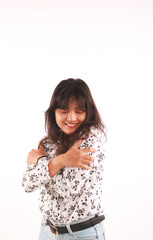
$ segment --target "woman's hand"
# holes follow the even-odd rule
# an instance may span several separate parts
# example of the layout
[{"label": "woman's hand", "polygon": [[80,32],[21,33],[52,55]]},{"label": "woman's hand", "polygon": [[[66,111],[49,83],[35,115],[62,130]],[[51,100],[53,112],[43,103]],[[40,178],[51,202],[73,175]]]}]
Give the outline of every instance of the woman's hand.
[{"label": "woman's hand", "polygon": [[92,148],[78,149],[80,148],[78,148],[82,141],[83,140],[78,140],[64,155],[63,153],[63,157],[62,164],[63,166],[72,167],[78,167],[83,169],[87,169],[87,170],[91,168],[91,167],[87,165],[89,165],[93,163],[93,159],[95,159],[91,156],[87,155],[87,153],[92,153],[96,152],[96,149]]},{"label": "woman's hand", "polygon": [[66,153],[62,154],[59,155],[50,161],[49,161],[48,165],[49,171],[49,175],[51,178],[57,174],[60,170],[62,168],[66,166],[69,167],[76,167],[88,170],[92,168],[91,167],[87,165],[89,165],[93,163],[93,157],[86,154],[88,153],[92,153],[96,152],[96,150],[92,148],[80,149],[78,148],[79,146],[82,142],[82,140],[78,140]]},{"label": "woman's hand", "polygon": [[27,159],[27,163],[31,163],[36,164],[38,159],[39,158],[45,155],[45,153],[44,149],[42,145],[41,146],[40,144],[38,149],[32,149],[29,153]]}]

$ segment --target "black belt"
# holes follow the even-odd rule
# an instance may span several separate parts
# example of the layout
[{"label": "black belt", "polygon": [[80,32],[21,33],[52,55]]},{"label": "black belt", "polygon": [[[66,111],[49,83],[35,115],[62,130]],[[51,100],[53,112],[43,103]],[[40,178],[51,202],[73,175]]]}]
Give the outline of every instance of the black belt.
[{"label": "black belt", "polygon": [[[70,227],[73,232],[83,230],[88,228],[94,226],[99,223],[105,219],[105,216],[104,215],[100,216],[96,215],[95,217],[83,222],[75,224],[70,225]],[[57,234],[61,234],[68,233],[67,227],[65,226],[57,227],[56,225],[56,227],[50,222],[51,221],[47,219],[46,223],[50,228],[52,233]]]}]

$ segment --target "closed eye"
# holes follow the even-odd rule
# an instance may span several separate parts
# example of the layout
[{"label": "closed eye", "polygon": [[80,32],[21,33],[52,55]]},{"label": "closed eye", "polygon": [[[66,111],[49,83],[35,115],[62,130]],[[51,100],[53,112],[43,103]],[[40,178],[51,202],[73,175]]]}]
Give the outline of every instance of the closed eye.
[{"label": "closed eye", "polygon": [[76,111],[77,114],[81,114],[85,111],[79,110],[81,111]]},{"label": "closed eye", "polygon": [[76,111],[76,113],[81,114],[84,112],[86,112],[86,109],[84,108],[77,108]]},{"label": "closed eye", "polygon": [[68,113],[68,109],[60,109],[58,110],[62,113]]}]

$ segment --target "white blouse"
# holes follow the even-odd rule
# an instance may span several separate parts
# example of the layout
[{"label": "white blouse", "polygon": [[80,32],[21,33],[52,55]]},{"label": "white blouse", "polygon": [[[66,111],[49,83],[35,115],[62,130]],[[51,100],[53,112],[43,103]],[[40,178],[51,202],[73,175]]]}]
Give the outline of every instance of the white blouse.
[{"label": "white blouse", "polygon": [[103,204],[102,189],[103,169],[104,156],[103,141],[103,134],[98,130],[93,128],[87,139],[82,141],[79,147],[80,149],[85,148],[93,148],[97,149],[97,153],[88,153],[89,155],[93,155],[94,159],[91,170],[86,170],[79,168],[69,167],[65,167],[60,170],[55,176],[51,178],[48,171],[48,164],[50,160],[56,157],[55,153],[56,149],[56,144],[51,144],[48,140],[43,142],[44,147],[46,156],[39,159],[37,164],[27,164],[27,168],[23,176],[22,186],[23,186],[26,192],[31,192],[37,189],[40,189],[40,193],[39,202],[40,210],[43,215],[44,221],[47,219],[57,224],[67,224],[73,222],[98,214],[98,215],[103,214]]}]

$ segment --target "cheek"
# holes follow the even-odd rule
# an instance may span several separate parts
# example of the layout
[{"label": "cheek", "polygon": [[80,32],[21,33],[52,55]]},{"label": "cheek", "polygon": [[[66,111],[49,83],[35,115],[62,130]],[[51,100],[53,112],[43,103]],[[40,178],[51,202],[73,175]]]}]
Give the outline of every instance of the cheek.
[{"label": "cheek", "polygon": [[59,114],[55,112],[55,119],[58,126],[60,122],[60,119]]},{"label": "cheek", "polygon": [[65,118],[63,115],[56,113],[55,115],[55,119],[57,123],[61,123],[64,122]]},{"label": "cheek", "polygon": [[80,117],[80,121],[83,122],[86,118],[86,113],[82,114]]}]

